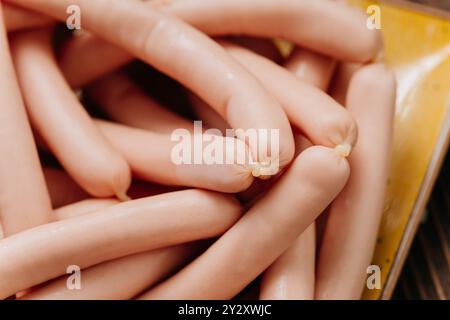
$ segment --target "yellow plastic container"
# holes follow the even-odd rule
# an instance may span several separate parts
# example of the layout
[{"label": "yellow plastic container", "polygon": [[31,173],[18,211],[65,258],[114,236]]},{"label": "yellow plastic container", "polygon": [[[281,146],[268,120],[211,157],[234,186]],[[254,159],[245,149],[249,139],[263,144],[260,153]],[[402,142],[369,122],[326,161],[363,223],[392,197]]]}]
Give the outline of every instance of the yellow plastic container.
[{"label": "yellow plastic container", "polygon": [[450,14],[418,5],[412,5],[403,1],[382,1],[348,0],[351,4],[361,7],[365,12],[370,5],[378,5],[381,11],[381,30],[384,39],[386,63],[395,71],[398,83],[394,146],[393,157],[384,214],[372,264],[381,266],[382,278],[382,290],[365,290],[363,297],[367,299],[387,299],[391,296],[424,209],[444,155],[448,148],[450,125],[449,111],[450,107]]}]

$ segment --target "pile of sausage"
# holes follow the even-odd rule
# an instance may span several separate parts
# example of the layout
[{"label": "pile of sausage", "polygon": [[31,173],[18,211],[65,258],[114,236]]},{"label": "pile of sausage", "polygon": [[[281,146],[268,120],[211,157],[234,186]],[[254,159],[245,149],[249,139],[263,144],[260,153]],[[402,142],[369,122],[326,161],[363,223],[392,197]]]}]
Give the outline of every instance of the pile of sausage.
[{"label": "pile of sausage", "polygon": [[[364,288],[381,218],[389,165],[396,88],[393,74],[380,62],[382,43],[379,31],[366,28],[366,14],[339,1],[325,0],[3,0],[0,18],[0,215],[2,233],[0,243],[0,298],[21,299],[230,299],[234,298],[271,299],[359,299]],[[172,131],[181,128],[193,131],[193,120],[202,120],[206,128],[278,129],[279,152],[260,159],[257,151],[261,140],[237,144],[262,164],[277,160],[279,171],[261,174],[255,166],[236,164],[177,165],[171,161]],[[148,66],[170,78],[183,90],[196,117],[190,118],[153,97],[128,67],[138,59],[142,68]],[[57,35],[73,4],[80,8],[82,31],[66,31],[56,46]],[[81,288],[68,288],[68,266],[81,268]],[[283,55],[273,39],[282,39],[294,45],[290,53]],[[93,112],[84,101],[95,104],[97,112]]]}]

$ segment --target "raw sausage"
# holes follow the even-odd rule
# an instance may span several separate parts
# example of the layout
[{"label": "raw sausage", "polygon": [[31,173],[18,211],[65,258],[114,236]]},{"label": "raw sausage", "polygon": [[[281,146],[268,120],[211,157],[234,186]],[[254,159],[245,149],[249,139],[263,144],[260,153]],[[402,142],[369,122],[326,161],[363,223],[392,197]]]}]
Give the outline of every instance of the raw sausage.
[{"label": "raw sausage", "polygon": [[331,206],[322,244],[319,253],[316,294],[316,299],[359,299],[361,295],[365,282],[367,268],[370,264],[376,240],[378,229],[384,206],[384,200],[388,177],[393,128],[393,119],[395,108],[395,79],[393,73],[382,64],[374,64],[363,67],[355,73],[350,82],[347,100],[347,108],[355,118],[360,128],[360,140],[349,159],[352,173],[347,186]]},{"label": "raw sausage", "polygon": [[[299,155],[292,165],[271,190],[258,202],[228,231],[201,256],[177,274],[140,297],[142,299],[229,299],[236,295],[261,273],[293,243],[300,233],[304,231],[327,206],[342,189],[349,175],[349,169],[346,159],[337,154],[335,150],[318,146],[309,148]],[[295,196],[291,193],[295,189]]]},{"label": "raw sausage", "polygon": [[62,221],[55,222],[28,230],[0,241],[0,256],[2,263],[0,267],[0,298],[5,298],[21,290],[28,288],[64,274],[68,266],[76,265],[83,269],[110,260],[128,255],[196,240],[217,236],[234,224],[241,214],[240,206],[233,197],[212,192],[197,190],[187,190],[130,201],[92,213]]},{"label": "raw sausage", "polygon": [[36,147],[28,120],[23,100],[18,85],[9,50],[8,41],[3,21],[2,9],[0,7],[0,64],[2,68],[0,76],[0,186],[0,218],[2,223],[4,235],[7,236],[35,226],[49,222],[51,218],[51,205]]},{"label": "raw sausage", "polygon": [[[12,51],[22,90],[24,94],[31,121],[53,153],[78,184],[89,193],[98,197],[107,197],[116,195],[119,199],[124,199],[131,180],[131,175],[129,167],[125,160],[108,142],[97,129],[89,116],[65,82],[63,77],[58,68],[52,52],[50,34],[46,29],[37,31],[23,32],[13,37],[12,42]],[[42,81],[43,77],[47,81]]]}]

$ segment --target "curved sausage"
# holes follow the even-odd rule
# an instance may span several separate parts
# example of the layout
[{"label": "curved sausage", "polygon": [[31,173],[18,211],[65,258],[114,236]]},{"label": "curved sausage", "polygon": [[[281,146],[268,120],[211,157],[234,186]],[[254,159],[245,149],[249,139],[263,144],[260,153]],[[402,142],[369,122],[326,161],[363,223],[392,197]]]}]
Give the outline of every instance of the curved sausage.
[{"label": "curved sausage", "polygon": [[[90,196],[76,184],[70,176],[65,172],[59,169],[49,167],[45,167],[44,172],[46,182],[50,195],[54,211],[58,211],[59,208],[75,203],[79,203],[84,200],[89,202]],[[171,187],[151,184],[146,182],[134,179],[134,180],[128,191],[128,196],[132,199],[136,199],[180,190],[180,188]],[[114,201],[114,199],[107,198],[102,200],[100,197],[99,201],[105,200],[106,201]]]},{"label": "curved sausage", "polygon": [[327,95],[320,90],[307,83],[300,81],[291,73],[271,61],[248,50],[231,44],[222,42],[229,53],[241,63],[257,77],[269,92],[273,94],[282,105],[292,123],[297,126],[308,139],[315,144],[323,145],[331,148],[341,145],[347,150],[345,153],[349,154],[353,145],[356,143],[357,135],[357,127],[354,121],[348,112]]},{"label": "curved sausage", "polygon": [[89,116],[66,83],[54,59],[51,44],[50,33],[44,30],[29,32],[23,32],[12,37],[12,51],[21,86],[26,102],[32,124],[57,158],[78,184],[89,193],[95,196],[102,197],[116,196],[121,199],[126,198],[126,193],[131,181],[131,174],[128,165],[124,159],[108,142],[97,129]]},{"label": "curved sausage", "polygon": [[[316,245],[316,223],[314,222],[297,238],[291,247],[270,266],[265,272],[262,279],[260,291],[260,298],[264,300],[271,300],[275,299],[282,300],[292,299],[299,300],[310,300],[314,299],[315,286],[315,267]],[[330,58],[309,50],[298,48],[294,50],[284,66],[298,78],[322,90],[326,90],[330,82],[333,72],[336,63]],[[305,148],[305,139],[301,137],[296,137],[296,142],[300,152]]]},{"label": "curved sausage", "polygon": [[[199,97],[192,93],[187,93],[194,112],[203,122],[208,128],[215,128],[219,130],[224,134],[225,134],[227,128],[231,127],[215,110],[211,108]],[[245,47],[275,62],[281,62],[283,58],[280,52],[273,41],[267,39],[247,37],[232,37],[230,40],[237,44]]]},{"label": "curved sausage", "polygon": [[110,198],[101,199],[97,198],[90,198],[84,200],[67,205],[54,210],[53,213],[58,221],[62,220],[66,220],[71,218],[76,217],[89,213],[97,211],[115,205],[119,204],[118,200]]},{"label": "curved sausage", "polygon": [[[81,290],[68,290],[67,285],[69,275],[63,276],[33,290],[19,299],[27,300],[53,300],[100,299],[104,300],[117,299],[130,299],[146,288],[168,276],[185,263],[199,248],[199,243],[190,243],[136,254],[113,260],[82,270]],[[92,212],[118,204],[116,199],[88,199],[83,201],[66,206],[54,211],[59,221]]]},{"label": "curved sausage", "polygon": [[[68,39],[62,44],[58,53],[58,59],[60,67],[68,82],[72,87],[77,88],[84,86],[114,71],[134,59],[129,53],[106,41],[101,40],[88,32],[82,32],[81,34]],[[97,57],[103,57],[100,59]]]},{"label": "curved sausage", "polygon": [[0,255],[2,262],[0,266],[0,298],[4,298],[21,290],[28,288],[64,274],[68,266],[76,265],[83,269],[99,263],[128,255],[196,240],[213,237],[224,232],[240,217],[241,211],[239,204],[233,197],[211,192],[198,190],[185,190],[126,202],[89,214],[41,226],[4,239],[0,241]]},{"label": "curved sausage", "polygon": [[382,215],[389,168],[393,128],[393,119],[395,108],[395,79],[393,73],[381,64],[374,64],[363,67],[355,73],[350,82],[347,100],[348,109],[356,120],[360,128],[360,138],[358,143],[349,159],[352,173],[347,186],[331,206],[328,220],[319,254],[317,277],[316,298],[321,299],[359,299],[361,295],[365,282],[367,268],[370,264],[374,249],[379,225]]},{"label": "curved sausage", "polygon": [[49,167],[44,167],[44,174],[46,182],[47,188],[48,188],[53,208],[57,208],[76,202],[89,198],[89,194],[88,194],[65,172],[63,170]]},{"label": "curved sausage", "polygon": [[7,236],[35,226],[49,222],[51,218],[51,205],[36,147],[31,130],[13,66],[9,49],[7,35],[4,27],[2,11],[0,7],[0,64],[2,68],[0,75],[0,192],[0,219],[2,223],[4,235]]},{"label": "curved sausage", "polygon": [[232,127],[217,113],[217,112],[208,105],[200,98],[196,95],[190,92],[189,91],[188,97],[195,115],[209,128],[213,128],[218,130],[224,135],[226,134],[226,130]]},{"label": "curved sausage", "polygon": [[[248,152],[245,143],[237,139],[226,137],[204,134],[204,139],[208,136],[213,137],[211,142],[203,142],[198,148],[203,147],[202,157],[205,162],[205,156],[209,154],[207,148],[214,145],[218,146],[223,151],[224,157],[217,159],[226,163],[210,163],[204,162],[196,164],[194,153],[188,159],[190,163],[175,164],[172,155],[177,146],[184,141],[171,141],[172,136],[159,134],[106,121],[96,120],[96,124],[102,133],[127,160],[136,176],[145,180],[167,185],[197,187],[217,191],[233,193],[244,190],[250,186],[253,180],[252,169],[248,161]],[[189,134],[189,144],[196,143],[194,136]],[[225,162],[228,156],[234,156],[231,165]],[[241,154],[243,158],[238,158]],[[242,163],[237,162],[241,159]]]},{"label": "curved sausage", "polygon": [[253,37],[243,36],[236,37],[230,37],[225,39],[240,46],[242,46],[278,64],[282,64],[284,59],[284,58],[280,50],[277,46],[273,40],[266,38]]},{"label": "curved sausage", "polygon": [[147,288],[169,276],[192,258],[198,250],[198,243],[191,244],[189,243],[176,246],[154,250],[125,257],[103,263],[81,271],[81,290],[68,290],[67,286],[67,282],[69,275],[56,279],[45,285],[20,298],[22,300],[118,300],[131,299]]},{"label": "curved sausage", "polygon": [[330,95],[339,103],[344,106],[347,104],[346,100],[349,84],[353,75],[362,65],[355,63],[346,63],[342,62],[337,65],[336,71],[333,78],[328,90]]},{"label": "curved sausage", "polygon": [[[172,1],[148,2],[147,7],[158,8],[176,16],[209,35],[217,36],[226,35],[244,35],[256,37],[277,38],[288,40],[300,46],[325,54],[330,55],[339,60],[358,62],[367,62],[375,58],[381,47],[381,37],[378,30],[369,30],[366,26],[366,17],[364,13],[355,8],[328,0],[317,0],[312,2],[308,0],[248,0],[244,1],[236,0],[188,0],[186,1]],[[81,85],[84,81],[88,81],[105,74],[131,59],[125,59],[124,55],[112,45],[99,39],[92,39],[90,45],[68,44],[73,50],[66,50],[61,60],[64,70],[75,70],[79,66],[77,57],[82,56],[84,61],[91,61],[86,65],[94,65],[92,73],[88,75],[88,70],[81,72],[83,76],[77,79],[73,76],[74,84]],[[109,59],[97,62],[96,48],[101,52],[106,52]],[[13,0],[24,5],[28,0]],[[85,50],[89,47],[93,49],[80,53],[77,48]],[[347,41],[350,33],[353,41]]]},{"label": "curved sausage", "polygon": [[[59,19],[65,19],[65,9],[69,5],[79,5],[83,13],[83,27],[115,45],[119,46],[178,81],[197,94],[217,111],[236,129],[253,129],[278,130],[280,138],[278,154],[264,154],[263,152],[270,144],[270,137],[262,135],[255,141],[249,141],[249,148],[255,160],[262,164],[279,164],[279,168],[286,166],[293,158],[294,150],[293,136],[289,122],[281,107],[242,66],[231,58],[219,45],[203,34],[185,23],[146,4],[136,0],[121,1],[93,0],[49,0],[44,3],[38,0],[13,0],[12,2]],[[173,59],[172,53],[183,52],[178,59]],[[269,175],[277,173],[271,170],[279,169],[271,165]],[[111,32],[112,28],[121,30],[121,32]]]},{"label": "curved sausage", "polygon": [[21,8],[17,6],[2,2],[4,20],[7,32],[10,32],[24,29],[37,28],[47,26],[52,24],[53,20],[48,17],[44,16],[28,10]]},{"label": "curved sausage", "polygon": [[302,233],[297,238],[289,248],[265,271],[261,282],[260,295],[260,300],[310,300],[314,299],[315,276],[315,243],[316,239],[314,222]]},{"label": "curved sausage", "polygon": [[202,255],[173,277],[157,286],[141,296],[140,299],[230,299],[238,293],[261,273],[293,243],[300,233],[304,231],[327,206],[342,189],[349,175],[349,168],[346,160],[337,154],[334,150],[323,147],[311,147],[300,154],[289,169],[262,199],[258,202],[227,232]]},{"label": "curved sausage", "polygon": [[284,65],[285,68],[292,72],[295,76],[322,90],[326,92],[327,90],[336,67],[336,60],[324,55],[302,48],[296,48],[288,59]]},{"label": "curved sausage", "polygon": [[158,102],[146,94],[135,84],[123,74],[116,72],[100,79],[89,86],[84,92],[113,120],[126,125],[159,133],[166,134],[170,134],[176,129],[181,128],[193,130],[193,122],[186,119],[165,108]]},{"label": "curved sausage", "polygon": [[[339,60],[361,62],[367,62],[375,57],[381,46],[381,38],[378,30],[369,30],[366,26],[367,18],[363,12],[355,8],[326,0],[318,0],[314,1],[306,0],[248,0],[244,1],[238,0],[176,0],[167,2],[162,1],[161,9],[173,14],[207,34],[216,36],[233,34],[285,39],[295,44],[333,57]],[[350,33],[353,41],[347,41]]]}]

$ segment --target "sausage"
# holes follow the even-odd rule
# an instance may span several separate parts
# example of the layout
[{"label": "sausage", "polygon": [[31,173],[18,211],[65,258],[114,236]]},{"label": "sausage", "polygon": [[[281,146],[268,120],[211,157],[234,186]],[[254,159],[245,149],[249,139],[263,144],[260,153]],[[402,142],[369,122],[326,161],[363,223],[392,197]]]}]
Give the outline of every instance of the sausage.
[{"label": "sausage", "polygon": [[[87,88],[85,92],[111,119],[126,125],[158,133],[169,134],[175,130],[181,128],[188,130],[193,133],[194,130],[193,123],[165,108],[158,102],[147,95],[136,85],[124,75],[118,72],[115,72],[96,81]],[[202,124],[205,129],[212,128],[220,130],[223,135],[226,134],[225,130],[230,127],[217,112],[208,106],[195,95],[191,93],[189,95],[192,105],[197,112],[201,114]]]},{"label": "sausage", "polygon": [[302,48],[296,48],[288,59],[284,65],[284,67],[290,71],[299,78],[322,90],[326,92],[336,66],[336,60],[324,55]]},{"label": "sausage", "polygon": [[[326,0],[320,0],[312,2],[308,0],[275,0],[230,0],[226,1],[220,0],[185,0],[178,1],[162,2],[161,9],[173,14],[207,34],[215,36],[232,34],[285,39],[295,44],[321,53],[330,55],[339,60],[361,62],[367,62],[375,57],[381,46],[381,38],[378,30],[369,30],[366,26],[366,17],[364,13],[355,8]],[[347,40],[348,34],[352,34],[352,41]],[[238,18],[240,23],[235,23]]]},{"label": "sausage", "polygon": [[[44,172],[46,183],[48,187],[54,210],[55,213],[60,208],[76,202],[82,203],[83,200],[90,202],[89,195],[79,187],[67,173],[59,169],[49,167],[45,167]],[[146,182],[135,179],[134,180],[128,191],[128,196],[133,199],[135,199],[181,190],[178,188],[150,184]],[[99,201],[104,200],[108,202],[115,200],[113,199],[107,198],[105,199],[99,199]]]},{"label": "sausage", "polygon": [[[131,180],[130,168],[124,159],[108,142],[97,129],[89,116],[66,83],[53,57],[49,31],[42,30],[30,32],[23,32],[12,37],[12,48],[14,60],[32,124],[57,158],[78,184],[89,193],[98,197],[107,197],[116,195],[119,199],[124,199]],[[47,81],[42,81],[43,77]]]},{"label": "sausage", "polygon": [[126,125],[159,133],[168,134],[179,128],[189,129],[193,131],[193,123],[163,107],[160,103],[150,97],[145,93],[135,84],[123,74],[116,72],[100,79],[89,86],[85,92],[112,120]]},{"label": "sausage", "polygon": [[84,200],[67,205],[54,210],[53,213],[58,221],[62,220],[66,220],[71,218],[76,217],[89,213],[97,211],[115,205],[119,204],[118,200],[109,198],[100,199],[98,198],[90,198]]},{"label": "sausage", "polygon": [[310,300],[314,299],[315,275],[315,251],[316,245],[315,228],[314,223],[301,233],[294,242],[265,272],[262,279],[260,291],[260,300]]},{"label": "sausage", "polygon": [[[230,41],[246,48],[273,61],[279,62],[283,59],[280,52],[273,42],[273,41],[267,39],[247,37],[241,36],[243,37],[231,37]],[[212,109],[200,98],[194,94],[190,93],[188,96],[194,111],[203,121],[208,127],[218,129],[224,134],[230,126],[216,111]]]},{"label": "sausage", "polygon": [[[224,134],[230,126],[215,110],[211,108],[200,98],[194,94],[188,93],[191,104],[196,115],[202,120],[204,124],[210,128],[215,128],[219,130]],[[232,41],[253,51],[275,62],[281,62],[282,58],[281,54],[275,44],[270,40],[258,38],[244,37],[233,37]]]},{"label": "sausage", "polygon": [[[248,159],[248,151],[244,142],[230,137],[214,136],[213,141],[202,143],[203,150],[202,155],[203,159],[207,155],[206,148],[213,144],[219,146],[224,152],[224,157],[216,160],[225,161],[227,156],[235,155],[231,164],[223,163],[195,163],[195,155],[191,154],[190,163],[176,164],[172,156],[176,146],[183,142],[171,141],[171,135],[155,133],[102,120],[95,120],[96,124],[102,133],[125,158],[130,165],[134,174],[142,179],[168,185],[196,187],[217,191],[233,193],[244,190],[250,186],[253,180],[252,169]],[[196,143],[192,135],[188,135],[192,144]],[[242,163],[238,162],[238,154],[245,156],[241,158]],[[204,137],[211,136],[205,133]]]},{"label": "sausage", "polygon": [[[314,299],[315,283],[316,227],[315,221],[301,234],[283,255],[278,258],[265,272],[261,281],[260,298],[264,300],[283,299],[310,300]],[[331,79],[335,65],[334,60],[328,57],[306,49],[302,49],[296,48],[285,63],[285,68],[292,72],[296,77],[322,90],[326,90]],[[309,143],[303,137],[299,136],[296,141],[298,152],[303,151]]]},{"label": "sausage", "polygon": [[[79,35],[68,39],[61,45],[61,49],[57,56],[60,67],[68,82],[72,87],[77,88],[85,86],[93,81],[105,76],[115,70],[129,62],[133,59],[128,52],[122,50],[118,47],[108,42],[101,40],[88,32],[83,32]],[[103,57],[100,59],[97,57]]]},{"label": "sausage", "polygon": [[83,269],[110,260],[128,255],[191,241],[213,237],[224,232],[240,217],[241,211],[239,204],[233,197],[201,190],[186,190],[130,201],[89,214],[41,226],[4,239],[0,241],[0,255],[2,262],[0,266],[0,298],[4,298],[19,291],[64,274],[68,266],[76,265]]},{"label": "sausage", "polygon": [[197,117],[202,121],[205,126],[209,128],[213,128],[218,130],[224,135],[226,134],[226,130],[232,127],[223,119],[224,118],[208,105],[200,98],[196,95],[189,92],[188,97],[191,104],[193,110]]},{"label": "sausage", "polygon": [[346,105],[346,98],[350,81],[353,75],[362,65],[355,63],[344,63],[342,62],[338,64],[335,73],[329,88],[329,94],[339,103],[344,106]]},{"label": "sausage", "polygon": [[230,37],[225,39],[237,45],[242,46],[278,64],[283,64],[284,58],[280,50],[272,39],[253,37],[243,36],[239,36],[237,37]]},{"label": "sausage", "polygon": [[49,222],[51,218],[51,207],[50,200],[44,179],[36,147],[28,120],[25,108],[18,85],[9,50],[8,42],[3,20],[3,15],[0,7],[0,64],[2,68],[0,75],[0,157],[0,219],[2,223],[4,235],[8,236],[26,229]]},{"label": "sausage", "polygon": [[[69,275],[63,276],[41,286],[19,299],[32,300],[38,299],[43,300],[58,300],[65,299],[69,300],[84,299],[130,299],[146,288],[159,281],[173,272],[188,260],[200,248],[199,243],[190,243],[141,253],[105,262],[82,271],[81,290],[67,290],[67,280]],[[68,219],[109,207],[119,203],[114,199],[88,199],[61,208],[54,211],[58,220]]]},{"label": "sausage", "polygon": [[[164,73],[178,81],[197,94],[217,111],[236,129],[253,129],[278,130],[280,138],[277,154],[263,154],[263,150],[270,144],[269,137],[263,135],[254,141],[249,141],[249,148],[256,162],[263,164],[268,163],[272,164],[264,174],[271,175],[277,173],[276,169],[283,168],[292,160],[294,151],[293,135],[287,118],[281,107],[242,66],[231,58],[220,46],[203,34],[185,23],[146,4],[136,0],[110,2],[106,0],[49,0],[44,3],[38,0],[14,0],[10,3],[15,3],[59,19],[65,19],[65,8],[69,5],[79,5],[83,12],[83,26],[113,44],[119,46]],[[184,52],[178,59],[172,59],[172,52]],[[112,28],[116,29],[120,26],[121,33],[111,32]]]},{"label": "sausage", "polygon": [[352,146],[356,143],[357,135],[357,127],[354,121],[348,112],[327,95],[320,90],[304,82],[300,81],[288,71],[277,65],[269,60],[243,48],[228,43],[222,42],[228,52],[254,74],[265,87],[281,104],[288,116],[291,122],[299,128],[302,132],[313,144],[317,144],[333,148],[339,145],[343,146],[346,154],[349,154]]},{"label": "sausage", "polygon": [[2,2],[4,20],[6,29],[9,32],[25,29],[36,28],[47,26],[52,24],[53,20],[48,17],[44,16],[28,10],[21,8],[17,6]]},{"label": "sausage", "polygon": [[[202,255],[174,276],[138,298],[143,299],[230,299],[238,293],[261,273],[293,243],[300,233],[304,231],[327,206],[342,189],[349,175],[349,169],[346,159],[340,156],[335,150],[319,146],[308,149],[301,153],[275,186],[258,202],[228,231]],[[295,190],[295,196],[291,193]]]},{"label": "sausage", "polygon": [[71,177],[62,170],[50,167],[44,167],[44,174],[46,182],[47,187],[49,191],[50,196],[53,208],[57,208],[76,202],[89,198],[89,195],[82,189],[76,183]]},{"label": "sausage", "polygon": [[[317,0],[313,2],[306,0],[274,0],[230,0],[226,1],[220,0],[187,0],[189,1],[148,2],[147,7],[158,8],[176,16],[211,36],[234,35],[244,35],[256,37],[277,38],[288,40],[298,45],[324,54],[332,55],[335,59],[362,63],[374,60],[382,45],[379,30],[369,30],[366,26],[366,15],[355,8],[331,1],[325,0]],[[66,50],[61,60],[64,70],[73,70],[77,73],[81,72],[83,76],[72,82],[77,85],[82,85],[84,81],[89,81],[107,73],[130,60],[125,59],[124,55],[112,45],[99,39],[92,39],[91,43],[84,45],[68,44],[73,50]],[[78,56],[83,57],[88,66],[93,66],[90,75],[88,70],[82,71],[76,70],[79,66]],[[96,48],[101,52],[106,52],[109,59],[98,62]],[[24,5],[30,0],[13,0]],[[352,34],[352,41],[347,40],[348,34]],[[83,49],[84,53],[80,53],[76,48]],[[84,51],[89,47],[93,49]],[[240,23],[235,23],[238,18]]]},{"label": "sausage", "polygon": [[[265,272],[262,280],[260,292],[260,298],[265,300],[280,299],[285,299],[310,300],[314,299],[316,241],[315,222],[304,231],[289,249],[275,262]],[[298,78],[326,92],[328,87],[336,65],[336,61],[331,58],[304,48],[296,48],[291,54],[283,66],[290,71]]]},{"label": "sausage", "polygon": [[131,299],[147,288],[160,281],[174,272],[180,267],[190,260],[198,250],[199,243],[188,243],[176,246],[149,251],[105,262],[81,271],[81,277],[82,281],[80,290],[67,290],[67,282],[69,275],[58,278],[43,286],[20,298],[22,300],[118,300]]},{"label": "sausage", "polygon": [[378,229],[382,215],[389,168],[393,128],[393,119],[395,108],[395,76],[383,64],[374,64],[363,67],[355,73],[351,80],[347,97],[347,105],[348,109],[356,120],[360,128],[360,138],[358,143],[349,159],[352,173],[347,186],[331,206],[322,244],[319,253],[318,261],[316,295],[316,299],[359,299],[365,284],[366,270],[370,264],[375,245]]},{"label": "sausage", "polygon": [[[314,222],[299,236],[292,246],[265,271],[262,281],[260,291],[260,298],[264,300],[281,299],[314,300],[315,276],[316,234],[316,227]],[[324,55],[302,48],[296,48],[291,54],[283,66],[290,71],[298,78],[322,90],[326,91],[330,82],[336,64],[334,60]],[[304,147],[303,139],[299,141],[301,151]]]}]

